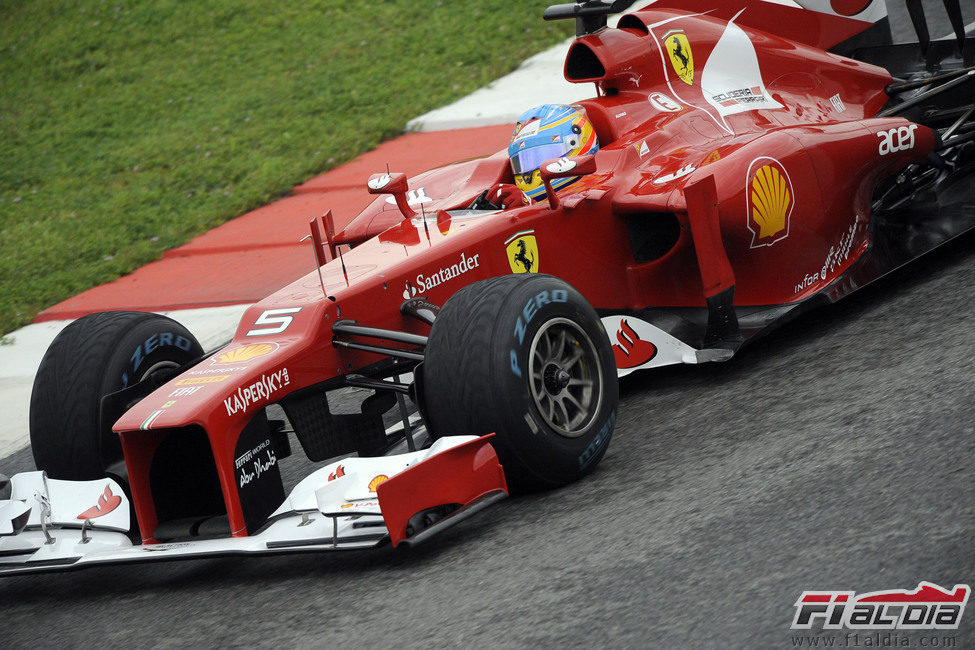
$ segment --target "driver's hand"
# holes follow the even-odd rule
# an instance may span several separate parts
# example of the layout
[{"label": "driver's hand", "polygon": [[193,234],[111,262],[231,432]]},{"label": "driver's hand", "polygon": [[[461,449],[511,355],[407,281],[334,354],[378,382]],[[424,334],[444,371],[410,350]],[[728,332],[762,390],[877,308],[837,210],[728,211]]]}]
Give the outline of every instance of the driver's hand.
[{"label": "driver's hand", "polygon": [[492,203],[499,206],[503,209],[506,209],[528,205],[532,203],[531,199],[526,195],[515,185],[503,183],[489,189],[488,198]]}]

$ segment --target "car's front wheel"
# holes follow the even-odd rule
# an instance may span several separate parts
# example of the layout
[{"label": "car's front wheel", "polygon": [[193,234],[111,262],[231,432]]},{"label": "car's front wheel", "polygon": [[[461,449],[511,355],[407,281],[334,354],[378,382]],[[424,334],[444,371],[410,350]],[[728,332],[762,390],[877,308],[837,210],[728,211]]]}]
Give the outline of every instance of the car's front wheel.
[{"label": "car's front wheel", "polygon": [[495,433],[494,443],[511,488],[522,492],[564,485],[590,472],[604,455],[615,425],[618,389],[613,353],[598,316],[582,295],[565,282],[552,276],[519,274],[488,279],[465,287],[446,302],[433,325],[424,358],[422,375],[424,402],[433,436]]},{"label": "car's front wheel", "polygon": [[58,334],[44,355],[35,378],[30,403],[30,440],[36,466],[54,479],[87,480],[103,477],[108,468],[123,459],[119,437],[109,428],[103,429],[100,420],[101,401],[104,396],[134,385],[151,376],[171,374],[178,368],[203,354],[202,348],[193,335],[176,321],[158,314],[138,312],[104,312],[86,316],[74,321]]}]

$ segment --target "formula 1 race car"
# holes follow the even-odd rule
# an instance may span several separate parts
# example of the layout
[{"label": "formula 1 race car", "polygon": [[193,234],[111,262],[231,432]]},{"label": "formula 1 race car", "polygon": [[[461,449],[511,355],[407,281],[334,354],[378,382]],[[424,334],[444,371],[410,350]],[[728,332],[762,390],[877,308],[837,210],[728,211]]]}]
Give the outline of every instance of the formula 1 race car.
[{"label": "formula 1 race car", "polygon": [[[800,6],[756,0],[660,0],[607,26],[607,15],[624,11],[632,2],[582,1],[548,8],[546,19],[574,18],[578,29],[563,69],[567,81],[595,84],[596,97],[578,102],[600,146],[595,154],[546,158],[535,170],[545,191],[540,201],[501,209],[483,190],[517,181],[509,151],[406,178],[402,173],[377,173],[366,182],[378,199],[340,231],[329,214],[310,223],[310,273],[247,309],[230,344],[207,355],[186,328],[163,316],[130,312],[97,313],[74,322],[57,337],[40,366],[31,400],[31,442],[38,471],[13,476],[10,498],[0,502],[0,573],[16,573],[175,557],[345,549],[420,541],[509,494],[561,486],[590,472],[605,454],[616,423],[619,375],[670,364],[723,361],[772,328],[818,305],[833,302],[975,226],[974,42],[965,38],[958,0],[945,2],[957,39],[930,41],[919,2],[909,1],[920,42],[892,46],[883,0],[796,0]],[[290,454],[293,439],[319,467],[286,495],[279,461]]]}]

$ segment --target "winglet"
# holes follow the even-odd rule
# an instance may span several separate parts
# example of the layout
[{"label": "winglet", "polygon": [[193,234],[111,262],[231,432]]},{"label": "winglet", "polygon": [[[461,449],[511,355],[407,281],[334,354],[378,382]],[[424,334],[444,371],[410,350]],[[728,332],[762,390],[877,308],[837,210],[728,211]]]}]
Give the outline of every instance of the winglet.
[{"label": "winglet", "polygon": [[416,535],[408,529],[411,518],[425,510],[445,505],[473,506],[493,502],[497,496],[508,494],[503,470],[489,439],[495,434],[489,434],[442,451],[397,474],[378,486],[377,494],[383,516],[393,546]]}]

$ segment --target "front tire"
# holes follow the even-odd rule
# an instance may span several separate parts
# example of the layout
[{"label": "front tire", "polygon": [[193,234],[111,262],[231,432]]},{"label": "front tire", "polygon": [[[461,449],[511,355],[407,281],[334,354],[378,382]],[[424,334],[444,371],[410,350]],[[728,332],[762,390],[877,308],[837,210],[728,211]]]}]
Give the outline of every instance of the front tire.
[{"label": "front tire", "polygon": [[424,400],[433,436],[496,433],[493,443],[513,492],[524,492],[555,487],[574,481],[593,469],[605,452],[615,425],[618,390],[615,363],[609,341],[595,311],[581,295],[567,283],[552,276],[517,274],[488,279],[465,287],[447,301],[433,325],[423,361]]},{"label": "front tire", "polygon": [[101,398],[106,395],[131,386],[156,373],[169,373],[203,354],[203,349],[192,334],[176,321],[157,314],[138,312],[104,312],[86,316],[74,321],[58,334],[44,355],[35,378],[30,403],[30,440],[36,467],[55,479],[88,480],[104,477],[108,468],[123,458],[118,434],[101,428],[100,415]]}]

